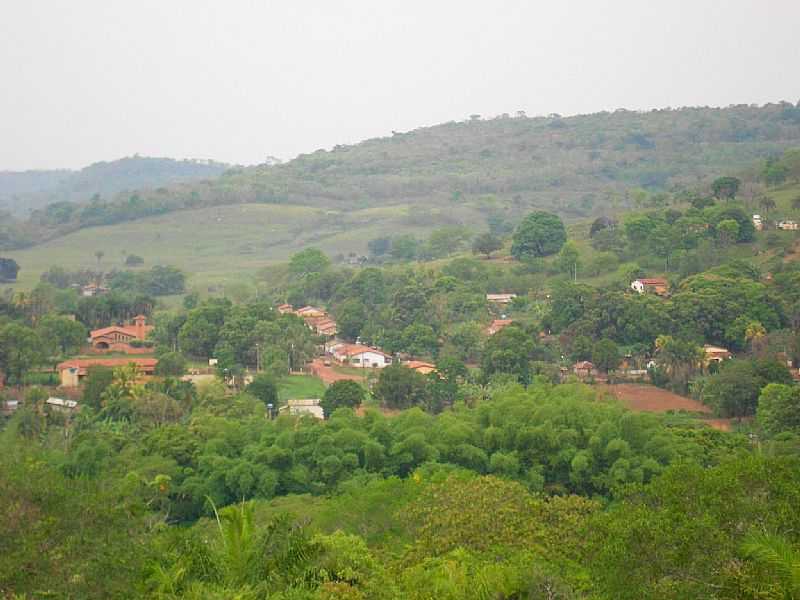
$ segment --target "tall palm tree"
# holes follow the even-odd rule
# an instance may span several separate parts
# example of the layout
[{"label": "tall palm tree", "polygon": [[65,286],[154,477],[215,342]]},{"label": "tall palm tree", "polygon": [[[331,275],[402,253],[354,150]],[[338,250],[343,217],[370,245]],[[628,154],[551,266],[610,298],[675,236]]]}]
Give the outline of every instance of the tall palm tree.
[{"label": "tall palm tree", "polygon": [[785,600],[800,600],[800,552],[795,548],[782,536],[763,533],[752,533],[746,537],[741,547],[742,553],[749,559],[772,574],[775,582],[779,584]]}]

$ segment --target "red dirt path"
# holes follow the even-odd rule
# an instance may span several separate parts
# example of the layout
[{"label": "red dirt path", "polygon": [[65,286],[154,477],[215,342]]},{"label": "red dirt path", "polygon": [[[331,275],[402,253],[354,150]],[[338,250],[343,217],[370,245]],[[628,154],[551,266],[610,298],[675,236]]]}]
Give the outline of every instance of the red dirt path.
[{"label": "red dirt path", "polygon": [[[332,366],[325,366],[322,358],[317,358],[312,361],[308,367],[309,371],[321,379],[326,386],[341,380],[351,380],[360,382],[364,380],[364,376],[340,373],[334,370]],[[370,368],[365,370],[369,372]]]},{"label": "red dirt path", "polygon": [[[651,385],[635,384],[617,384],[611,385],[606,384],[596,386],[615,398],[632,411],[643,412],[652,412],[663,413],[671,410],[692,412],[710,416],[711,410],[705,405],[697,401]],[[713,419],[704,417],[703,421],[713,428],[728,431],[731,427],[729,419]]]}]

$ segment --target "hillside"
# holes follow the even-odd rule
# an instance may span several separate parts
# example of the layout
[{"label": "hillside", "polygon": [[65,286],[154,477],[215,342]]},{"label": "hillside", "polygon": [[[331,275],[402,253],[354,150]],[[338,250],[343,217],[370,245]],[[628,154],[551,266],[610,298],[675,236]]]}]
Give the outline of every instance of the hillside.
[{"label": "hillside", "polygon": [[135,156],[112,161],[95,163],[78,171],[64,170],[35,170],[20,172],[0,171],[0,210],[6,210],[17,216],[23,216],[52,202],[73,201],[80,202],[89,200],[93,195],[112,196],[122,191],[156,187],[218,176],[227,168],[224,164],[211,162]]},{"label": "hillside", "polygon": [[[651,192],[693,189],[722,174],[738,172],[800,143],[800,107],[785,103],[758,106],[668,109],[639,112],[622,110],[563,118],[556,116],[528,118],[523,115],[452,122],[304,155],[284,164],[230,169],[214,180],[177,184],[98,198],[75,207],[38,211],[26,222],[0,227],[0,249],[25,247],[86,227],[111,224],[184,209],[247,203],[302,205],[342,211],[405,204],[445,209],[464,207],[490,217],[515,220],[533,207],[552,210],[569,219],[584,218],[634,206],[632,191],[641,188]],[[113,169],[94,166],[89,181],[114,181],[116,185],[130,190],[137,178],[114,176]],[[75,181],[72,197],[89,198],[92,186]]]}]

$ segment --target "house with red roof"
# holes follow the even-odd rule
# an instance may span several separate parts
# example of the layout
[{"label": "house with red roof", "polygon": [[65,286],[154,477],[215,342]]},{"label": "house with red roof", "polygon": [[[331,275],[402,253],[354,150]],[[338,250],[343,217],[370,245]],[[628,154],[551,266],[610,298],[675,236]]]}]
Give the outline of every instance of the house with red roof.
[{"label": "house with red roof", "polygon": [[58,364],[56,368],[59,374],[62,387],[78,387],[87,374],[90,367],[99,366],[111,368],[115,368],[135,364],[142,375],[149,376],[153,375],[158,362],[157,358],[106,358],[74,359],[68,360]]},{"label": "house with red roof", "polygon": [[382,368],[392,364],[392,357],[380,350],[359,344],[350,344],[342,343],[331,347],[331,351],[334,358],[341,363],[351,366],[362,368]]},{"label": "house with red roof", "polygon": [[144,341],[153,327],[146,324],[146,317],[138,314],[130,325],[115,325],[91,331],[89,336],[92,349],[97,352],[122,352],[131,354],[151,352],[153,350],[142,347],[135,347],[130,343],[134,340]]}]

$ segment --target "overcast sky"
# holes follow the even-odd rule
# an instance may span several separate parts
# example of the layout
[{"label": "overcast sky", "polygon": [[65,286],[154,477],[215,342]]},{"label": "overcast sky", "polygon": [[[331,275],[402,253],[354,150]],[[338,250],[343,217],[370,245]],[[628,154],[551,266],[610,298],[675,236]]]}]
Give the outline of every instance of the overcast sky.
[{"label": "overcast sky", "polygon": [[558,112],[565,115],[625,107],[633,109],[693,105],[723,105],[800,99],[800,0],[492,1],[388,1],[152,0],[1,0],[0,11],[0,169],[76,167],[133,154],[206,158],[242,164],[261,163],[268,154],[287,159],[304,152],[479,114],[488,116],[524,110],[530,115]]}]

